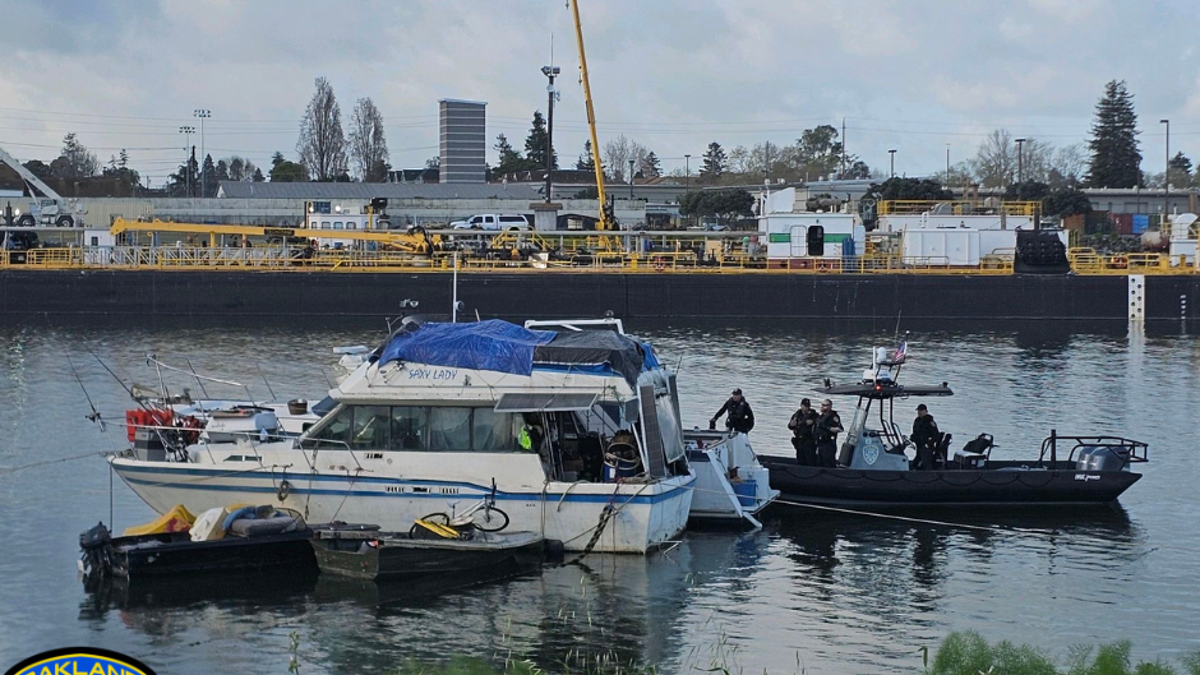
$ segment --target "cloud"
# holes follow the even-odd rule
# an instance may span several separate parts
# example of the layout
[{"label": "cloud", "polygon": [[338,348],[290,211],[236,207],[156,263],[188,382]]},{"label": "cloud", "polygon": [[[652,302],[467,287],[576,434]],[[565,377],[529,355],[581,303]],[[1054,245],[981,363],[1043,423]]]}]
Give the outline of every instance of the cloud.
[{"label": "cloud", "polygon": [[[584,0],[581,10],[601,139],[623,134],[655,150],[669,170],[714,140],[728,147],[759,142],[790,143],[806,128],[847,118],[850,147],[872,164],[883,165],[890,147],[902,147],[907,174],[938,171],[948,141],[964,153],[996,124],[1018,133],[1068,142],[1086,135],[1093,105],[1107,79],[1127,79],[1145,118],[1178,117],[1183,151],[1200,155],[1200,136],[1184,135],[1185,118],[1200,113],[1200,57],[1190,46],[1200,6],[1175,0],[1141,3],[1018,0],[1004,5],[931,1],[848,3],[829,0],[715,0],[711,2]],[[265,165],[274,149],[294,155],[297,127],[317,75],[330,78],[347,118],[356,98],[370,96],[384,113],[394,166],[414,166],[437,152],[437,98],[450,97],[487,100],[490,138],[503,131],[520,148],[533,110],[546,108],[545,78],[538,71],[549,59],[552,32],[562,97],[556,116],[556,145],[564,163],[581,152],[586,133],[573,25],[564,2],[366,1],[340,4],[311,0],[136,1],[0,0],[7,25],[5,67],[0,73],[0,138],[17,156],[50,158],[65,132],[74,131],[103,157],[127,146],[135,164],[161,180],[184,155],[179,125],[194,124],[193,108],[212,109],[204,144],[216,157],[237,153]]]}]

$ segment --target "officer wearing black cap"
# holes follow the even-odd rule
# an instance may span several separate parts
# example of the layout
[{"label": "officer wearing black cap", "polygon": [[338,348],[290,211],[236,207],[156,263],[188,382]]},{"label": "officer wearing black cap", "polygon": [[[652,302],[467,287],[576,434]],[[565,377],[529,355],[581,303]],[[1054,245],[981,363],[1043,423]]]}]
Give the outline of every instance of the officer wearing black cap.
[{"label": "officer wearing black cap", "polygon": [[941,435],[932,415],[928,414],[928,410],[926,404],[921,404],[917,406],[917,416],[914,421],[912,434],[910,438],[913,443],[917,453],[916,462],[916,469],[930,470],[935,468],[936,445]]},{"label": "officer wearing black cap", "polygon": [[748,434],[754,426],[754,416],[749,404],[742,395],[740,388],[733,390],[730,397],[712,418],[709,425],[709,429],[715,429],[716,423],[722,414],[728,413],[726,421],[726,427],[740,433]]}]

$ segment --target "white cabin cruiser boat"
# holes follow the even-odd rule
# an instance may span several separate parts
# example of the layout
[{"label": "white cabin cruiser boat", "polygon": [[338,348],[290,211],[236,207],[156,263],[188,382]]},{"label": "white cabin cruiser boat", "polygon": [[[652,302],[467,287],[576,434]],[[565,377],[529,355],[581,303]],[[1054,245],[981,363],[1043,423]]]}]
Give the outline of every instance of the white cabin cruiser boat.
[{"label": "white cabin cruiser boat", "polygon": [[[505,322],[406,324],[329,394],[338,404],[298,438],[261,441],[250,436],[219,444],[202,439],[181,452],[149,453],[136,447],[110,460],[115,471],[149,506],[162,513],[181,503],[193,512],[241,502],[261,503],[264,493],[313,522],[340,521],[374,523],[386,530],[406,531],[415,519],[433,512],[464,510],[493,492],[515,528],[562,541],[566,550],[642,553],[671,542],[687,525],[698,483],[685,453],[715,451],[722,439],[684,439],[673,378],[648,346],[624,334],[618,321],[608,330],[584,330],[565,322],[555,330],[533,330]],[[763,495],[739,500],[723,462],[725,516],[739,518],[757,512],[774,496],[763,479]],[[726,463],[736,451],[725,449]]]}]

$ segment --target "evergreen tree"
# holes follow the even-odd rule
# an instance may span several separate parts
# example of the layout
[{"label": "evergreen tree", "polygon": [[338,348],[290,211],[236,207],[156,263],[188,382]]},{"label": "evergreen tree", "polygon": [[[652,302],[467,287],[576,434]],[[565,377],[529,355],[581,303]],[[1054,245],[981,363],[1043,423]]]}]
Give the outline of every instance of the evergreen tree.
[{"label": "evergreen tree", "polygon": [[1179,187],[1191,186],[1193,180],[1192,171],[1193,165],[1190,159],[1181,152],[1179,152],[1169,161],[1168,176],[1168,181],[1172,186]]},{"label": "evergreen tree", "polygon": [[495,145],[493,147],[498,154],[499,161],[496,167],[492,170],[494,175],[499,176],[503,176],[526,169],[526,161],[519,152],[514,149],[507,139],[505,134],[502,133],[497,136]]},{"label": "evergreen tree", "polygon": [[703,157],[702,165],[699,173],[701,180],[714,181],[718,179],[725,173],[727,160],[725,151],[720,144],[715,142],[710,143]]},{"label": "evergreen tree", "polygon": [[595,163],[592,151],[592,146],[590,140],[585,141],[584,151],[577,160],[575,168],[582,171],[595,171]]},{"label": "evergreen tree", "polygon": [[[546,146],[548,137],[545,119],[540,111],[535,111],[532,121],[530,132],[525,142],[525,150],[527,169],[534,170],[546,167]],[[551,159],[551,169],[558,169],[557,153],[554,152]]]},{"label": "evergreen tree", "polygon": [[254,172],[252,178],[252,182],[265,182],[265,177],[260,168],[255,167]]},{"label": "evergreen tree", "polygon": [[1090,187],[1129,188],[1137,186],[1141,178],[1140,165],[1142,157],[1138,145],[1137,117],[1133,105],[1133,99],[1124,82],[1113,80],[1106,85],[1105,94],[1097,104],[1090,143],[1091,159],[1087,180]]},{"label": "evergreen tree", "polygon": [[205,156],[202,167],[200,179],[201,183],[197,192],[198,195],[205,198],[214,196],[216,191],[216,169],[211,154]]},{"label": "evergreen tree", "polygon": [[642,161],[638,171],[643,178],[656,178],[662,175],[661,170],[661,164],[655,153],[651,150]]}]

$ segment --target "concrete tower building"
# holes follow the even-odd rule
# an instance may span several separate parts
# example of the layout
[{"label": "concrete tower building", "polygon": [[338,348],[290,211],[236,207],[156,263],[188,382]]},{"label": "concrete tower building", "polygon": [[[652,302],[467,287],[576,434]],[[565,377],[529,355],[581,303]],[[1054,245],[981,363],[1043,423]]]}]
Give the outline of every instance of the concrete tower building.
[{"label": "concrete tower building", "polygon": [[442,98],[439,102],[440,124],[440,183],[470,183],[481,184],[486,182],[486,103]]}]

